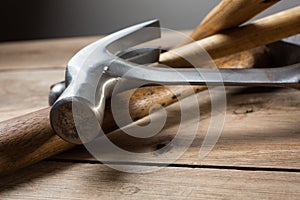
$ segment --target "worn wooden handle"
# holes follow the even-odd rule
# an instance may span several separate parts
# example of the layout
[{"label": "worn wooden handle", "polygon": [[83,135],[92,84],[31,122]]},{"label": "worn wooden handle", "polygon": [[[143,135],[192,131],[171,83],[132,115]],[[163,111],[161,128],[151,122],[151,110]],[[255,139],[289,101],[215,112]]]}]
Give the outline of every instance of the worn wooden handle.
[{"label": "worn wooden handle", "polygon": [[222,30],[235,27],[247,21],[266,9],[280,1],[281,0],[274,0],[270,1],[262,0],[222,0],[204,19],[192,33],[190,37],[192,40],[185,42],[188,43],[191,41],[198,40],[202,39],[217,33]]},{"label": "worn wooden handle", "polygon": [[71,148],[75,145],[73,145],[64,141],[54,134],[51,128],[49,118],[49,114],[50,108],[48,108],[35,112],[16,118],[6,121],[0,122],[0,175],[1,175],[16,171],[18,169],[40,161],[40,160],[56,154]]},{"label": "worn wooden handle", "polygon": [[215,59],[259,46],[265,45],[290,36],[300,33],[300,6],[294,8],[269,16],[244,26],[223,32],[184,46],[170,51],[161,55],[160,60],[161,63],[174,67],[179,66],[190,66],[191,64],[186,60],[202,59],[198,56],[204,53],[202,49],[207,51],[213,59]]}]

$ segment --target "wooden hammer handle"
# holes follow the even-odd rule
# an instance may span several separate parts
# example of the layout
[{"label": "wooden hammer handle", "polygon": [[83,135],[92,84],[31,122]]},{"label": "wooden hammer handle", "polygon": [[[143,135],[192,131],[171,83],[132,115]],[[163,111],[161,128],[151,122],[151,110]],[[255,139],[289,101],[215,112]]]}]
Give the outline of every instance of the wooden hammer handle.
[{"label": "wooden hammer handle", "polygon": [[190,66],[190,63],[186,59],[194,60],[194,59],[199,57],[203,51],[200,47],[207,51],[213,59],[215,59],[243,51],[274,42],[281,39],[300,33],[300,6],[294,8],[263,18],[247,25],[222,32],[193,43],[181,47],[162,54],[160,58],[160,63],[175,67],[182,66]]},{"label": "wooden hammer handle", "polygon": [[1,175],[13,172],[21,168],[37,162],[41,160],[66,150],[71,148],[75,145],[65,142],[57,136],[53,132],[50,125],[49,116],[50,108],[46,108],[26,115],[9,120],[1,122],[0,125],[0,175]]},{"label": "wooden hammer handle", "polygon": [[190,37],[192,42],[194,40],[199,40],[207,37],[217,33],[222,30],[235,27],[247,21],[266,9],[280,1],[281,0],[270,0],[272,1],[266,0],[222,0],[204,19],[199,25],[193,32]]}]

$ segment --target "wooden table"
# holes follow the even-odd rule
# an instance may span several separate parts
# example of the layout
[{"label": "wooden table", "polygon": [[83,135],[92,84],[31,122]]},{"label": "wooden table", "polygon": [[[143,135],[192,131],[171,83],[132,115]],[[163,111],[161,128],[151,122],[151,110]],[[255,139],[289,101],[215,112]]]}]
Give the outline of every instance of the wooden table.
[{"label": "wooden table", "polygon": [[[203,160],[199,160],[199,151],[208,125],[210,121],[209,97],[206,91],[198,95],[201,114],[199,130],[193,143],[187,151],[175,162],[169,166],[163,168],[157,163],[150,163],[158,169],[153,173],[140,174],[133,174],[116,171],[99,162],[89,155],[83,147],[79,146],[69,151],[38,163],[9,176],[1,177],[0,182],[0,199],[86,199],[193,199],[205,198],[218,199],[300,199],[300,91],[290,89],[250,88],[227,88],[227,113],[223,132],[218,142],[210,154]],[[72,55],[85,45],[97,39],[95,36],[85,38],[59,39],[51,40],[4,43],[0,44],[0,121],[4,120],[46,107],[49,86],[53,83],[63,80],[66,63]],[[119,131],[115,133],[121,137],[113,137],[112,140],[121,147],[133,151],[153,151],[170,142],[176,133],[180,111],[177,105],[173,105],[168,108],[170,125],[153,138],[140,142],[129,139]],[[129,165],[138,165],[141,163],[125,163]],[[187,126],[185,134],[190,134]]]}]

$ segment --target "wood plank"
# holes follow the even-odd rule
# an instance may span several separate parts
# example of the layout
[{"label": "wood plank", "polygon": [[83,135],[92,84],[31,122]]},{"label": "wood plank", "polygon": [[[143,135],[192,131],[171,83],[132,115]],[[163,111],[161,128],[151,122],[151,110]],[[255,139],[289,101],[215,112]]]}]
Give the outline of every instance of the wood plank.
[{"label": "wood plank", "polygon": [[2,121],[44,108],[48,106],[48,96],[49,90],[51,85],[64,79],[64,69],[58,69],[56,70],[47,70],[17,71],[5,71],[0,73],[0,96],[3,98],[0,98],[0,121]]},{"label": "wood plank", "polygon": [[183,168],[173,167],[161,168],[155,167],[160,171],[144,174],[136,174],[119,172],[100,164],[78,164],[53,162],[43,162],[23,170],[9,177],[3,177],[0,181],[0,191],[1,199],[103,199],[166,199],[206,199],[208,198],[217,199],[297,199],[300,194],[300,173],[278,172],[254,171],[215,169],[189,168]]},{"label": "wood plank", "polygon": [[88,44],[102,37],[85,37],[83,38],[54,39],[48,40],[25,41],[19,42],[9,42],[0,44],[0,70],[3,71],[11,70],[22,69],[52,68],[65,68],[68,60],[79,50]]},{"label": "wood plank", "polygon": [[[198,158],[199,149],[202,143],[210,119],[209,104],[209,97],[208,93],[201,93],[199,96],[199,101],[202,112],[200,130],[193,144],[189,149],[176,163],[179,164],[202,165],[241,166],[299,169],[300,155],[299,153],[300,149],[299,143],[300,139],[298,118],[300,114],[299,100],[299,91],[293,90],[270,90],[270,89],[251,91],[251,90],[240,91],[233,89],[229,89],[228,100],[227,115],[224,130],[220,139],[214,149],[206,159],[200,161]],[[34,66],[34,59],[29,59],[28,63],[24,67],[22,61],[16,68],[8,68],[0,73],[0,95],[6,98],[1,98],[0,111],[0,120],[4,120],[46,107],[48,104],[47,99],[50,85],[63,79],[64,69],[51,70],[37,69],[15,71],[26,67]],[[133,140],[119,131],[111,135],[112,140],[121,147],[131,151],[144,152],[152,151],[166,144],[173,138],[178,126],[178,121],[180,114],[177,104],[168,108],[169,112],[168,128],[163,130],[159,135],[145,141],[137,140]],[[13,60],[13,50],[20,49],[24,47],[24,51],[31,51],[30,45],[42,48],[45,55],[50,51],[46,44],[58,44],[68,52],[78,44],[78,47],[92,38],[85,39],[75,39],[26,42],[22,43],[5,43],[0,45],[0,49],[11,45],[11,62],[19,55],[17,50]],[[93,160],[89,154],[81,148],[56,157],[55,159],[84,160]],[[46,68],[53,64],[47,62]],[[8,65],[2,64],[3,70]],[[59,55],[64,55],[63,51]],[[43,66],[37,66],[36,67],[43,68]],[[187,128],[187,134],[190,134]]]},{"label": "wood plank", "polygon": [[[229,166],[258,167],[279,168],[300,169],[300,127],[299,123],[300,113],[300,92],[292,89],[277,89],[273,91],[267,89],[254,91],[249,90],[239,91],[233,89],[228,95],[228,104],[225,125],[221,137],[211,153],[203,160],[199,160],[199,151],[211,119],[209,109],[210,105],[206,103],[210,96],[206,93],[199,94],[200,99],[201,117],[201,122],[199,126],[199,130],[192,145],[175,163],[179,164],[200,165]],[[161,132],[153,137],[145,139],[135,139],[119,130],[109,136],[113,143],[126,150],[133,152],[152,152],[169,143],[176,135],[179,123],[180,111],[177,104],[168,108],[168,113],[169,117],[165,127]],[[55,157],[55,159],[80,160],[95,160],[82,146]],[[187,127],[184,134],[187,136],[192,132]],[[184,121],[181,125],[189,127]]]},{"label": "wood plank", "polygon": [[[198,155],[208,125],[210,120],[209,103],[209,96],[207,92],[199,94],[200,99],[201,119],[200,130],[193,144],[188,150],[176,163],[181,164],[204,165],[234,166],[284,168],[300,168],[300,142],[299,125],[298,121],[300,114],[300,108],[299,103],[300,98],[299,91],[290,89],[272,90],[268,89],[260,90],[256,90],[230,89],[228,95],[227,115],[224,130],[219,141],[208,157],[203,160],[199,160]],[[0,120],[3,120],[46,107],[48,105],[47,98],[50,84],[63,80],[64,70],[32,70],[30,71],[9,71],[0,73],[0,94],[6,98],[0,98]],[[144,152],[150,152],[168,143],[174,136],[178,127],[178,120],[180,116],[180,112],[178,104],[168,108],[169,112],[168,128],[163,130],[160,134],[155,137],[142,141],[129,138],[120,131],[111,136],[114,142],[121,147],[131,151]],[[95,160],[82,148],[76,149],[55,157],[55,159],[82,160]]]},{"label": "wood plank", "polygon": [[[64,79],[64,73],[65,67],[69,59],[78,51],[85,46],[104,36],[99,36],[95,37],[89,37],[69,38],[14,42],[0,43],[0,95],[5,98],[0,98],[0,121],[2,121],[28,113],[48,106],[48,97],[49,87],[53,84]],[[164,31],[162,38],[178,38],[177,34]],[[183,39],[185,34],[186,36],[192,31],[182,31],[179,33]],[[165,46],[171,45],[172,42],[163,39]]]},{"label": "wood plank", "polygon": [[[41,40],[14,42],[8,42],[0,44],[0,71],[14,70],[19,69],[23,69],[25,70],[32,69],[51,68],[49,69],[58,68],[65,68],[68,61],[74,54],[87,45],[103,37],[104,36],[94,36],[92,37],[83,37],[69,38],[53,39]],[[191,31],[184,30],[179,32],[170,31],[162,30],[162,40],[153,42],[150,44],[167,47],[174,45],[174,41],[179,44],[179,42],[185,40],[189,35]]]},{"label": "wood plank", "polygon": [[[100,164],[90,164],[89,161],[95,163],[93,158],[81,147],[52,158],[58,162],[45,161],[7,177],[0,177],[0,199],[45,199],[49,198],[62,199],[96,198],[127,199],[138,199],[147,197],[153,199],[211,198],[216,199],[251,199],[255,198],[266,199],[297,199],[299,195],[300,179],[300,130],[299,126],[300,110],[300,91],[286,89],[280,90],[262,89],[229,89],[228,91],[228,103],[226,120],[224,130],[219,141],[211,153],[203,160],[199,160],[198,154],[210,120],[210,114],[209,93],[198,94],[201,111],[201,122],[198,133],[191,147],[171,167],[161,168],[156,172],[148,174],[131,174],[118,172]],[[4,120],[43,108],[48,106],[48,94],[50,85],[63,79],[65,66],[70,57],[81,48],[99,37],[61,39],[37,41],[4,43],[0,44],[0,114],[0,120]],[[125,149],[136,152],[150,152],[164,146],[173,138],[177,131],[180,114],[178,104],[174,104],[168,108],[169,117],[167,123],[167,128],[152,138],[144,140],[134,139],[119,131],[110,135],[110,139],[116,144]],[[184,134],[189,135],[190,131],[187,127]],[[140,123],[147,123],[147,119],[142,119]]]}]

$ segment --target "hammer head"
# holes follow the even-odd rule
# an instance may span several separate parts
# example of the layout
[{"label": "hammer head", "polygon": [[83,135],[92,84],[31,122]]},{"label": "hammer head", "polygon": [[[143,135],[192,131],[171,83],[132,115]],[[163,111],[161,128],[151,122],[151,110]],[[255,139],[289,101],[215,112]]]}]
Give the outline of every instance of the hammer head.
[{"label": "hammer head", "polygon": [[[69,62],[66,69],[65,83],[64,88],[61,82],[57,87],[63,90],[61,95],[57,91],[50,100],[51,104],[58,95],[59,97],[53,105],[50,114],[50,120],[52,128],[60,137],[69,142],[79,144],[88,142],[99,136],[103,133],[101,127],[103,119],[105,105],[105,101],[110,95],[115,85],[118,81],[120,77],[112,77],[106,74],[107,66],[116,59],[127,59],[131,62],[137,62],[140,64],[149,63],[158,61],[159,55],[159,51],[152,49],[141,49],[137,51],[126,52],[130,48],[134,46],[160,37],[159,20],[152,20],[125,29],[117,32],[95,42],[84,48],[75,55]],[[77,133],[84,133],[84,136]]]}]

